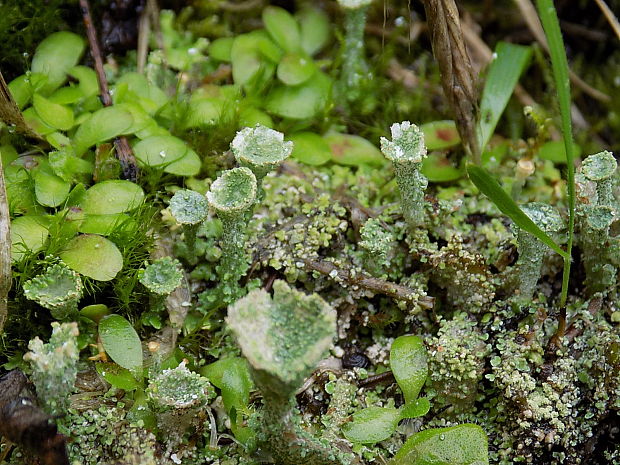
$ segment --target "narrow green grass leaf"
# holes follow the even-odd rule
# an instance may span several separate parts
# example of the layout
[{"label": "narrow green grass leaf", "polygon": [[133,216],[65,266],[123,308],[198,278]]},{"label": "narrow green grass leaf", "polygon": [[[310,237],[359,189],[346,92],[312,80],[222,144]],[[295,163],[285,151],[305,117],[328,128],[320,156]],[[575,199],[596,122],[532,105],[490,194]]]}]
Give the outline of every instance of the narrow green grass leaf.
[{"label": "narrow green grass leaf", "polygon": [[495,58],[490,65],[483,91],[480,106],[480,119],[478,123],[478,139],[481,152],[489,141],[521,75],[527,66],[532,52],[530,47],[516,45],[504,42],[499,42],[495,50]]},{"label": "narrow green grass leaf", "polygon": [[469,164],[467,170],[470,178],[479,190],[484,194],[505,214],[520,228],[530,233],[539,239],[540,241],[565,258],[569,255],[563,250],[541,229],[527,216],[507,193],[503,190],[499,184],[487,171],[480,167]]},{"label": "narrow green grass leaf", "polygon": [[569,231],[563,274],[563,280],[560,303],[562,307],[566,304],[568,289],[568,283],[570,272],[570,259],[573,240],[573,235],[575,219],[575,197],[574,162],[575,156],[570,108],[571,102],[568,64],[563,40],[556,11],[552,0],[537,0],[537,7],[548,43],[555,85],[557,90],[563,136],[566,154],[569,215]]}]

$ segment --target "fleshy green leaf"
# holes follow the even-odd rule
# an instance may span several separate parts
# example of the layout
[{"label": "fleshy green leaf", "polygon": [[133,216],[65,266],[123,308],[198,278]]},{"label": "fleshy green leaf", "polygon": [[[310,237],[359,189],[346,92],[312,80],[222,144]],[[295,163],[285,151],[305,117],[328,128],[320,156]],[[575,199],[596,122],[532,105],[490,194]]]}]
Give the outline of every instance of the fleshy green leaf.
[{"label": "fleshy green leaf", "polygon": [[275,42],[283,49],[290,52],[296,52],[300,50],[301,43],[299,25],[292,15],[282,8],[275,6],[268,6],[263,11],[262,18],[266,29]]},{"label": "fleshy green leaf", "polygon": [[424,141],[428,151],[445,149],[457,145],[460,141],[460,137],[456,128],[455,122],[451,120],[443,120],[439,121],[434,121],[421,125],[420,128],[424,135]]},{"label": "fleshy green leaf", "polygon": [[329,18],[325,12],[317,8],[308,7],[301,10],[297,15],[300,26],[301,40],[301,46],[305,53],[311,56],[321,50],[327,43],[331,36],[331,24]]},{"label": "fleshy green leaf", "polygon": [[427,157],[423,159],[421,169],[422,174],[431,182],[445,182],[457,180],[464,175],[464,169],[455,167],[451,161],[442,152],[431,152]]},{"label": "fleshy green leaf", "polygon": [[28,215],[19,217],[11,221],[11,256],[13,261],[18,262],[23,258],[26,253],[31,252],[35,253],[43,249],[49,236],[48,228],[49,220],[45,217]]},{"label": "fleshy green leaf", "polygon": [[114,106],[98,109],[86,120],[78,127],[73,139],[73,145],[77,156],[82,155],[89,147],[116,137],[122,134],[127,134],[128,129],[132,126],[134,122],[131,113],[125,109]]},{"label": "fleshy green leaf", "polygon": [[163,171],[172,174],[179,176],[196,176],[200,171],[202,163],[200,158],[195,151],[188,149],[185,155],[181,158],[164,167]]},{"label": "fleshy green leaf", "polygon": [[398,409],[393,408],[373,407],[369,407],[355,413],[351,422],[347,423],[342,429],[344,436],[349,440],[356,443],[369,444],[373,444],[389,438],[394,432],[400,419],[400,414]]},{"label": "fleshy green leaf", "polygon": [[400,414],[401,419],[411,418],[415,418],[423,416],[427,414],[431,407],[430,403],[428,399],[424,397],[418,398],[413,402],[401,407]]},{"label": "fleshy green leaf", "polygon": [[113,279],[122,268],[123,264],[123,259],[122,255],[114,243],[103,237],[96,235],[86,234],[82,234],[71,240],[59,254],[60,258],[73,270],[83,275],[99,281],[108,281]]},{"label": "fleshy green leaf", "polygon": [[484,87],[480,105],[480,119],[478,123],[478,141],[481,153],[488,142],[512,94],[520,76],[526,68],[532,52],[530,47],[516,45],[504,42],[498,42],[495,52],[495,57],[490,66]]},{"label": "fleshy green leaf", "polygon": [[244,358],[236,357],[219,360],[201,369],[201,374],[209,379],[209,381],[221,390],[222,394],[222,399],[228,413],[233,407],[238,410],[242,410],[247,408],[249,401],[249,395],[253,385],[247,361]]},{"label": "fleshy green leaf", "polygon": [[209,45],[208,50],[209,56],[217,60],[227,62],[231,61],[231,51],[234,38],[230,37],[220,38],[215,40]]},{"label": "fleshy green leaf", "polygon": [[422,339],[416,336],[409,335],[407,336],[400,336],[393,341],[390,351],[390,365],[395,378],[404,395],[405,401],[405,405],[413,403],[416,399],[426,380],[428,373],[428,364],[426,351]]},{"label": "fleshy green leaf", "polygon": [[379,149],[367,140],[359,136],[353,135],[330,132],[323,137],[330,147],[332,156],[332,160],[336,163],[344,165],[357,166],[364,164],[375,166],[383,166],[385,163],[385,159]]},{"label": "fleshy green leaf", "polygon": [[267,97],[266,105],[266,109],[270,112],[283,117],[294,119],[304,119],[313,117],[318,113],[324,110],[330,99],[331,94],[332,82],[328,76],[319,71],[315,73],[309,80],[298,86],[291,86],[281,85],[274,88]]},{"label": "fleshy green leaf", "polygon": [[45,170],[39,170],[35,175],[35,193],[37,201],[39,204],[50,207],[57,207],[66,199],[71,187],[71,183],[65,181],[56,175]]},{"label": "fleshy green leaf", "polygon": [[45,98],[38,94],[34,94],[33,99],[33,105],[35,110],[43,122],[54,128],[62,130],[69,130],[74,124],[74,118],[73,111],[67,107],[53,102]]},{"label": "fleshy green leaf", "polygon": [[124,180],[108,180],[96,184],[89,188],[86,192],[80,206],[86,214],[99,215],[105,215],[125,212],[133,210],[143,203],[145,195],[141,187],[132,182]]},{"label": "fleshy green leaf", "polygon": [[86,215],[79,226],[78,231],[83,233],[96,234],[107,236],[111,234],[115,229],[122,225],[124,230],[137,230],[137,223],[131,217],[124,213],[118,213],[114,214],[94,215]]},{"label": "fleshy green leaf", "polygon": [[47,76],[47,81],[42,90],[43,94],[48,94],[57,88],[65,81],[68,70],[77,64],[80,59],[85,47],[84,41],[79,35],[66,31],[60,31],[52,34],[43,40],[36,49],[31,66],[32,73],[40,73]]},{"label": "fleshy green leaf", "polygon": [[297,160],[308,165],[317,166],[327,163],[332,157],[330,146],[324,138],[317,134],[309,132],[301,132],[290,135],[287,139],[293,141],[293,150],[291,156]]},{"label": "fleshy green leaf", "polygon": [[138,388],[140,384],[129,370],[115,363],[98,363],[95,365],[98,373],[108,382],[114,387],[126,391],[132,391]]},{"label": "fleshy green leaf", "polygon": [[275,68],[273,64],[266,61],[259,49],[259,44],[262,39],[270,40],[262,35],[259,30],[256,32],[237,36],[232,44],[231,53],[232,72],[235,84],[247,87],[256,82],[269,78]]},{"label": "fleshy green leaf", "polygon": [[316,67],[312,59],[304,55],[292,53],[288,53],[283,56],[277,68],[277,77],[285,84],[291,86],[295,86],[303,83],[312,77],[316,69]]},{"label": "fleshy green leaf", "polygon": [[463,424],[457,426],[446,428],[428,429],[417,433],[408,439],[395,456],[388,464],[392,465],[488,465],[488,442],[486,434],[479,426],[472,424]]},{"label": "fleshy green leaf", "polygon": [[141,378],[141,373],[143,361],[141,342],[138,335],[130,322],[120,315],[112,314],[102,318],[99,324],[99,334],[104,348],[107,354],[119,365],[137,375]]},{"label": "fleshy green leaf", "polygon": [[469,164],[467,170],[470,178],[479,190],[484,194],[505,214],[520,228],[528,232],[536,237],[543,243],[559,254],[564,258],[567,258],[567,253],[563,250],[525,214],[509,195],[504,191],[496,180],[483,168]]},{"label": "fleshy green leaf", "polygon": [[67,70],[68,74],[79,81],[79,87],[82,93],[83,98],[87,98],[99,94],[99,87],[96,73],[92,68],[78,65]]},{"label": "fleshy green leaf", "polygon": [[187,153],[188,149],[184,141],[168,134],[167,136],[154,136],[146,138],[139,142],[133,147],[136,158],[145,166],[154,167],[162,167],[176,161],[181,159]]}]

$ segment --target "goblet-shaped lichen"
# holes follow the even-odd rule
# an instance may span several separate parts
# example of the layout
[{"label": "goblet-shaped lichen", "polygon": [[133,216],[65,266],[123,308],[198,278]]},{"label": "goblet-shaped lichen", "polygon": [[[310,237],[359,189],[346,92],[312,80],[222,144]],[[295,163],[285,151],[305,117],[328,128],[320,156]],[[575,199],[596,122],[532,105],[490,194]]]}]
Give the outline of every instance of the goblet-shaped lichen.
[{"label": "goblet-shaped lichen", "polygon": [[617,163],[612,153],[608,151],[604,151],[588,156],[583,162],[581,168],[581,172],[587,179],[596,183],[597,191],[597,205],[612,207],[616,205],[612,191],[612,180],[617,168]]},{"label": "goblet-shaped lichen", "polygon": [[[518,229],[517,236],[517,246],[519,254],[517,265],[519,281],[520,297],[521,300],[530,300],[534,293],[541,271],[544,255],[547,247],[531,234],[521,229]],[[565,225],[555,207],[539,202],[532,202],[522,206],[522,209],[529,218],[546,233],[555,233],[561,230]]]},{"label": "goblet-shaped lichen", "polygon": [[139,281],[153,293],[161,296],[165,296],[170,294],[180,285],[184,275],[180,269],[181,265],[179,261],[170,257],[163,257],[153,261],[143,269],[139,271]]},{"label": "goblet-shaped lichen", "polygon": [[246,238],[246,215],[250,215],[256,198],[257,186],[256,178],[250,169],[242,167],[225,171],[212,185],[207,195],[210,204],[222,222],[223,228],[222,243],[222,256],[218,270],[220,281],[220,286],[227,286],[236,287],[237,280],[244,275],[247,268],[247,263],[245,246]]},{"label": "goblet-shaped lichen", "polygon": [[261,414],[262,423],[258,438],[261,446],[270,451],[276,463],[289,464],[324,464],[345,463],[349,461],[346,455],[325,442],[321,442],[299,427],[294,410],[295,391],[328,351],[336,331],[336,311],[316,294],[308,295],[290,288],[284,281],[276,280],[273,285],[274,291],[273,299],[265,290],[255,290],[229,307],[227,321],[235,336],[244,356],[248,359],[254,380],[263,395],[265,406]]},{"label": "goblet-shaped lichen", "polygon": [[63,323],[53,322],[52,327],[52,334],[48,343],[44,343],[37,337],[30,341],[28,347],[31,351],[24,355],[24,360],[30,363],[32,370],[31,377],[35,385],[38,396],[43,403],[46,411],[54,416],[64,414],[69,405],[69,395],[72,393],[77,375],[77,362],[79,358],[79,351],[77,340],[79,333],[77,323]]},{"label": "goblet-shaped lichen", "polygon": [[169,203],[170,212],[177,222],[183,226],[184,238],[189,258],[194,255],[196,234],[200,225],[208,215],[208,202],[205,196],[196,191],[185,189],[181,189],[174,194]]},{"label": "goblet-shaped lichen", "polygon": [[231,144],[231,149],[237,161],[243,167],[250,168],[256,177],[260,192],[263,178],[287,158],[290,156],[293,148],[293,142],[289,141],[284,142],[284,135],[279,132],[259,124],[252,128],[247,127],[237,132]]},{"label": "goblet-shaped lichen", "polygon": [[57,263],[47,268],[46,272],[36,276],[23,285],[24,293],[25,297],[36,302],[40,305],[50,310],[52,315],[56,319],[61,320],[69,317],[77,312],[77,305],[82,296],[83,288],[82,281],[79,274],[71,270],[63,263]]},{"label": "goblet-shaped lichen", "polygon": [[196,422],[199,412],[214,395],[214,391],[208,380],[200,375],[189,370],[182,362],[177,368],[165,370],[150,380],[147,390],[148,400],[156,414],[159,428],[166,434],[168,442],[179,443],[186,430]]},{"label": "goblet-shaped lichen", "polygon": [[426,156],[426,150],[423,133],[416,125],[404,120],[402,123],[396,123],[391,126],[392,141],[381,137],[381,149],[385,157],[392,162],[401,196],[401,205],[404,217],[411,229],[424,223],[424,193],[428,183],[426,177],[420,173],[421,162]]},{"label": "goblet-shaped lichen", "polygon": [[611,261],[611,254],[609,229],[616,217],[614,209],[606,204],[585,208],[585,218],[581,221],[580,238],[580,244],[582,251],[582,259],[586,275],[585,283],[588,295],[608,290],[615,282],[617,272]]}]

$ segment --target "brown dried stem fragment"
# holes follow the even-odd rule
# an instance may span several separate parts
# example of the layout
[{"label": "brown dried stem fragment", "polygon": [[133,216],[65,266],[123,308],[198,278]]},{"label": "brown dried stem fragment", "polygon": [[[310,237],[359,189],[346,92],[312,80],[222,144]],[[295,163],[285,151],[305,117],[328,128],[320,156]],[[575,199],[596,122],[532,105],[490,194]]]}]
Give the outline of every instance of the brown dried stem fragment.
[{"label": "brown dried stem fragment", "polygon": [[299,258],[307,270],[316,272],[330,277],[336,274],[335,278],[346,283],[350,286],[356,286],[374,293],[386,295],[395,299],[410,302],[414,302],[422,308],[429,309],[433,308],[434,302],[434,298],[429,296],[425,296],[418,298],[414,290],[408,287],[370,276],[364,273],[358,272],[354,274],[344,269],[338,267],[333,263],[327,261],[305,258]]},{"label": "brown dried stem fragment", "polygon": [[25,136],[43,140],[42,137],[30,128],[25,121],[21,112],[11,94],[1,72],[0,73],[0,120],[6,124],[12,126],[21,134]]},{"label": "brown dried stem fragment", "polygon": [[477,96],[475,88],[475,80],[469,56],[464,41],[459,18],[459,13],[454,0],[423,0],[434,55],[439,65],[443,89],[449,104],[455,115],[455,121],[460,135],[466,149],[473,158],[474,163],[479,163],[480,155],[476,132]]},{"label": "brown dried stem fragment", "polygon": [[11,248],[10,225],[10,216],[4,178],[4,172],[1,157],[0,160],[0,333],[1,335],[8,315],[8,294],[11,287],[12,280],[11,275]]},{"label": "brown dried stem fragment", "polygon": [[[79,0],[80,7],[82,14],[90,49],[95,65],[94,65],[98,80],[101,100],[104,106],[111,106],[112,102],[103,66],[103,61],[101,51],[98,42],[95,28],[92,21],[88,0]],[[138,175],[138,171],[136,159],[130,146],[125,137],[117,137],[115,141],[116,155],[119,160],[122,167],[124,178],[136,182]]]}]

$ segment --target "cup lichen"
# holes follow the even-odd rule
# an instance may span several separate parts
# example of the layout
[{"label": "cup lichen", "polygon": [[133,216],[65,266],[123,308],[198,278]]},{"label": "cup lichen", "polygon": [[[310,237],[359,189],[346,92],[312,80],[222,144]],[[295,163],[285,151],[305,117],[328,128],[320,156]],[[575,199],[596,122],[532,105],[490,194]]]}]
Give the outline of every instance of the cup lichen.
[{"label": "cup lichen", "polygon": [[183,226],[183,231],[188,257],[194,256],[196,236],[200,224],[205,220],[208,215],[208,202],[205,196],[195,191],[187,189],[179,189],[170,200],[169,205],[170,212],[176,221]]},{"label": "cup lichen", "polygon": [[25,297],[36,302],[45,308],[49,309],[53,317],[58,320],[63,320],[77,313],[78,303],[82,296],[83,288],[82,281],[80,275],[67,267],[64,263],[56,263],[46,269],[44,273],[36,276],[23,284],[23,288]]},{"label": "cup lichen", "polygon": [[404,218],[411,229],[418,227],[424,222],[424,193],[429,181],[420,171],[421,164],[426,155],[423,132],[415,125],[406,120],[401,123],[394,123],[391,127],[391,141],[383,137],[381,139],[381,150],[386,158],[392,162],[401,196],[401,205]]}]

